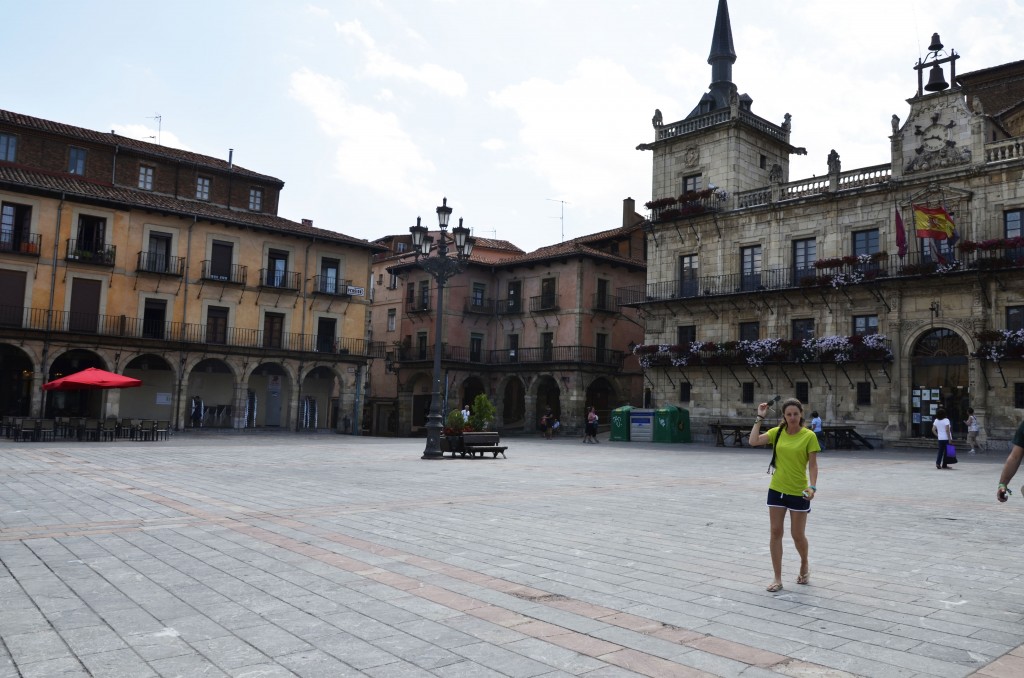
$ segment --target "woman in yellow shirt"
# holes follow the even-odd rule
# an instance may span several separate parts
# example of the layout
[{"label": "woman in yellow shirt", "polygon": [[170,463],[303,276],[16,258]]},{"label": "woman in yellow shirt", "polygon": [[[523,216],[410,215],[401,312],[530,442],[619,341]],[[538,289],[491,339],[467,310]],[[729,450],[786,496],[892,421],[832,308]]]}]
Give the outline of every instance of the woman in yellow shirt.
[{"label": "woman in yellow shirt", "polygon": [[761,425],[768,413],[769,403],[761,403],[749,437],[750,446],[760,446],[771,443],[773,447],[773,457],[771,466],[774,470],[768,493],[767,503],[770,517],[770,550],[774,574],[773,581],[766,590],[773,593],[782,590],[782,560],[785,517],[788,510],[790,517],[790,533],[801,561],[796,584],[808,584],[810,580],[808,553],[809,547],[805,531],[811,500],[815,497],[818,472],[816,456],[821,449],[814,432],[804,427],[803,406],[798,399],[787,399],[782,404],[783,419],[778,426],[761,433]]}]

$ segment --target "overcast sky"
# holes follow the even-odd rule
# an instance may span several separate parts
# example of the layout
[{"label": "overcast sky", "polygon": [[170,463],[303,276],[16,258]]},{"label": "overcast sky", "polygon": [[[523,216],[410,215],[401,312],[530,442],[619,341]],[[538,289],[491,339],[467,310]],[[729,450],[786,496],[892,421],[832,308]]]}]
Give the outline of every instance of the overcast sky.
[{"label": "overcast sky", "polygon": [[[660,107],[666,124],[685,117],[710,85],[708,56],[718,0],[323,0],[319,2],[252,0],[180,0],[168,3],[97,0],[37,0],[4,3],[2,108],[87,128],[143,138],[226,159],[232,147],[236,164],[284,180],[280,215],[365,239],[406,231],[418,215],[436,226],[435,208],[443,196],[477,236],[506,239],[527,250],[620,225],[623,197],[633,197],[640,208],[651,196],[651,154],[634,148],[653,139],[651,116]],[[1024,6],[1016,0],[861,0],[855,1],[729,0],[736,53],[733,82],[753,99],[753,113],[775,123],[792,114],[792,143],[809,151],[791,160],[791,181],[826,173],[829,149],[838,150],[844,171],[889,162],[890,116],[907,117],[906,99],[916,94],[915,61],[925,54],[933,31],[961,55],[957,72],[968,72],[1024,58],[1016,28],[1024,24]]]}]

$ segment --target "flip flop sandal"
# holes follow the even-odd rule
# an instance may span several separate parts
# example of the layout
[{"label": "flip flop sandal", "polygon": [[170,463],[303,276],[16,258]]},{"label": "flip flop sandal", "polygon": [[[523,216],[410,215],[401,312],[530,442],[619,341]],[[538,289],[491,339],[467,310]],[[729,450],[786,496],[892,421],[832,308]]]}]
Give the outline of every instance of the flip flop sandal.
[{"label": "flip flop sandal", "polygon": [[796,578],[796,583],[801,585],[805,585],[809,584],[810,578],[810,571],[801,574]]},{"label": "flip flop sandal", "polygon": [[783,585],[780,583],[773,583],[765,589],[769,592],[777,592],[783,589]]}]

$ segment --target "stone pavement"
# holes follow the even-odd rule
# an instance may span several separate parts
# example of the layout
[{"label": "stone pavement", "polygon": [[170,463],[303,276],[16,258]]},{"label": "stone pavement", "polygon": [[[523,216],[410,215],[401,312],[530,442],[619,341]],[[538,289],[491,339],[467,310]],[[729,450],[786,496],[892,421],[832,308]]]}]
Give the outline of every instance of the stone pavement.
[{"label": "stone pavement", "polygon": [[420,461],[423,440],[281,435],[180,434],[163,443],[0,443],[0,677],[113,676],[507,677],[736,676],[1006,677],[1024,675],[1024,497],[1018,493],[1004,506],[993,499],[1003,453],[965,457],[955,471],[937,471],[930,453],[901,451],[825,452],[810,522],[812,585],[795,585],[798,561],[787,535],[783,593],[768,594],[767,450],[509,438],[508,459]]}]

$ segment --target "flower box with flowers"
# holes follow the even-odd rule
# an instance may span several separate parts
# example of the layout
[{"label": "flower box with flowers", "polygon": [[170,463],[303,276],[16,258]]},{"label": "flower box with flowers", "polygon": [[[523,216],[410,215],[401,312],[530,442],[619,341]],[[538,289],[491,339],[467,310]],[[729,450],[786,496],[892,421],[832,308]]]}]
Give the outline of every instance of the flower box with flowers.
[{"label": "flower box with flowers", "polygon": [[975,337],[982,343],[979,348],[973,355],[980,359],[995,362],[999,362],[1003,360],[1024,360],[1024,329],[1018,330],[983,330],[975,333]]}]

